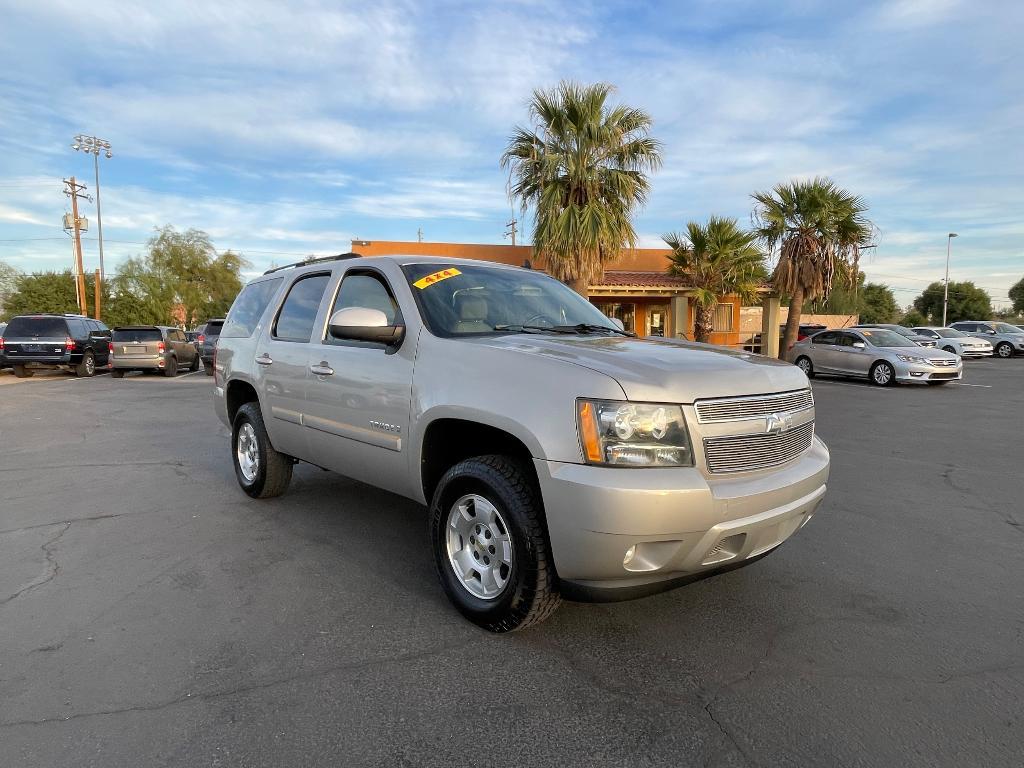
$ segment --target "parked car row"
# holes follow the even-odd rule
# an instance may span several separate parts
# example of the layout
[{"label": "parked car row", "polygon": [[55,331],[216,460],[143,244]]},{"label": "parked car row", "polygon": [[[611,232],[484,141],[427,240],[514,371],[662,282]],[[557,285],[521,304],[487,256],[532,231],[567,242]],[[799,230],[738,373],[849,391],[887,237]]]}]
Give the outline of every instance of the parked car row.
[{"label": "parked car row", "polygon": [[[886,386],[900,382],[922,382],[932,385],[940,385],[960,379],[963,373],[963,358],[990,357],[994,354],[1003,358],[1024,353],[1024,329],[1006,323],[965,321],[954,323],[949,327],[922,326],[910,329],[890,324],[859,325],[848,328],[819,331],[793,345],[785,356],[811,378],[818,373],[865,378],[880,386]],[[986,337],[972,336],[967,332],[983,333]]]},{"label": "parked car row", "polygon": [[130,371],[156,372],[173,378],[181,368],[197,372],[205,360],[208,374],[212,375],[213,350],[222,320],[212,320],[195,332],[196,341],[190,341],[185,331],[169,326],[145,325],[116,327],[112,330],[98,320],[75,314],[37,314],[13,317],[6,325],[0,323],[0,368],[11,367],[18,378],[30,378],[36,370],[69,369],[82,378],[93,376],[99,368],[110,367],[113,378],[121,378]]}]

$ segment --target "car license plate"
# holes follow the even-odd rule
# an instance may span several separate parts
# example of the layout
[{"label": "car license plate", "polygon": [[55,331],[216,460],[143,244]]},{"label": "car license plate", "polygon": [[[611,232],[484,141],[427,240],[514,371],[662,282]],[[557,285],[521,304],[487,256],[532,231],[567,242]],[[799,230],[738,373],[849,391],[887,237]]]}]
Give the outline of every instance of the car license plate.
[{"label": "car license plate", "polygon": [[39,352],[40,350],[39,345],[30,344],[26,344],[22,346],[22,352]]}]

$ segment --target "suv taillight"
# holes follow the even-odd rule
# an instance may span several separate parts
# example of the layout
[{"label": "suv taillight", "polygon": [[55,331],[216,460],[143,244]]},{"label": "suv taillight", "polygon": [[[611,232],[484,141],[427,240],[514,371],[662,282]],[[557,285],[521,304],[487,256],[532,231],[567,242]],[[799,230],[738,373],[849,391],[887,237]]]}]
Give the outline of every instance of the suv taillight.
[{"label": "suv taillight", "polygon": [[68,351],[73,351],[76,346],[75,341],[68,336],[65,340],[65,345]]},{"label": "suv taillight", "polygon": [[114,346],[112,342],[108,342],[108,351],[110,355],[114,355]]},{"label": "suv taillight", "polygon": [[0,350],[1,352],[4,348],[4,341],[3,337],[0,337]]},{"label": "suv taillight", "polygon": [[196,340],[199,344],[203,344],[205,341],[205,335],[201,334],[199,335],[198,335]]},{"label": "suv taillight", "polygon": [[164,353],[166,349],[166,345],[163,341],[159,341],[157,345],[157,349],[160,354]]}]

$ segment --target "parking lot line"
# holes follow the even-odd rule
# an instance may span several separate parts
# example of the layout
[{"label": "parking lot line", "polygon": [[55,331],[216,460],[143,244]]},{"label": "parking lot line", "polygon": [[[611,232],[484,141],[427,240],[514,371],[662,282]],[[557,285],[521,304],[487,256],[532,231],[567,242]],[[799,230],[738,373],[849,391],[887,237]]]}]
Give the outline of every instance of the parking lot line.
[{"label": "parking lot line", "polygon": [[985,388],[992,388],[992,385],[973,384],[969,383],[959,382],[951,382],[951,383],[959,386],[963,386]]}]

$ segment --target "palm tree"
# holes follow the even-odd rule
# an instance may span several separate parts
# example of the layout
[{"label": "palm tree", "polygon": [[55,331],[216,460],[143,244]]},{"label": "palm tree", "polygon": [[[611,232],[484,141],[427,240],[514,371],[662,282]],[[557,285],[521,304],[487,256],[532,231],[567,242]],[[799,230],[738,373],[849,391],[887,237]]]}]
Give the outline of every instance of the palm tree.
[{"label": "palm tree", "polygon": [[763,256],[756,244],[757,236],[740,228],[735,219],[711,216],[705,226],[692,221],[688,223],[686,234],[670,233],[662,237],[672,250],[668,273],[685,279],[693,289],[691,296],[697,307],[695,315],[695,339],[707,343],[711,334],[715,309],[725,295],[738,295],[745,301],[751,300],[766,277]]},{"label": "palm tree", "polygon": [[861,248],[869,244],[874,234],[873,224],[863,215],[868,208],[862,199],[840,188],[829,178],[816,178],[777,185],[771,192],[754,193],[756,233],[777,262],[771,279],[776,289],[790,296],[789,311],[781,352],[789,349],[796,340],[803,303],[828,294],[837,278],[848,283],[857,275]]},{"label": "palm tree", "polygon": [[549,272],[585,296],[589,283],[601,277],[605,264],[618,258],[621,247],[635,248],[637,238],[631,221],[634,210],[645,203],[649,189],[648,172],[660,167],[660,143],[650,137],[651,119],[645,111],[627,106],[611,106],[606,103],[614,87],[603,83],[585,85],[564,81],[552,90],[535,90],[528,108],[532,127],[516,127],[501,158],[501,167],[510,169],[509,196],[518,201],[524,214],[532,206],[535,210],[532,238],[535,255],[545,261]]}]

